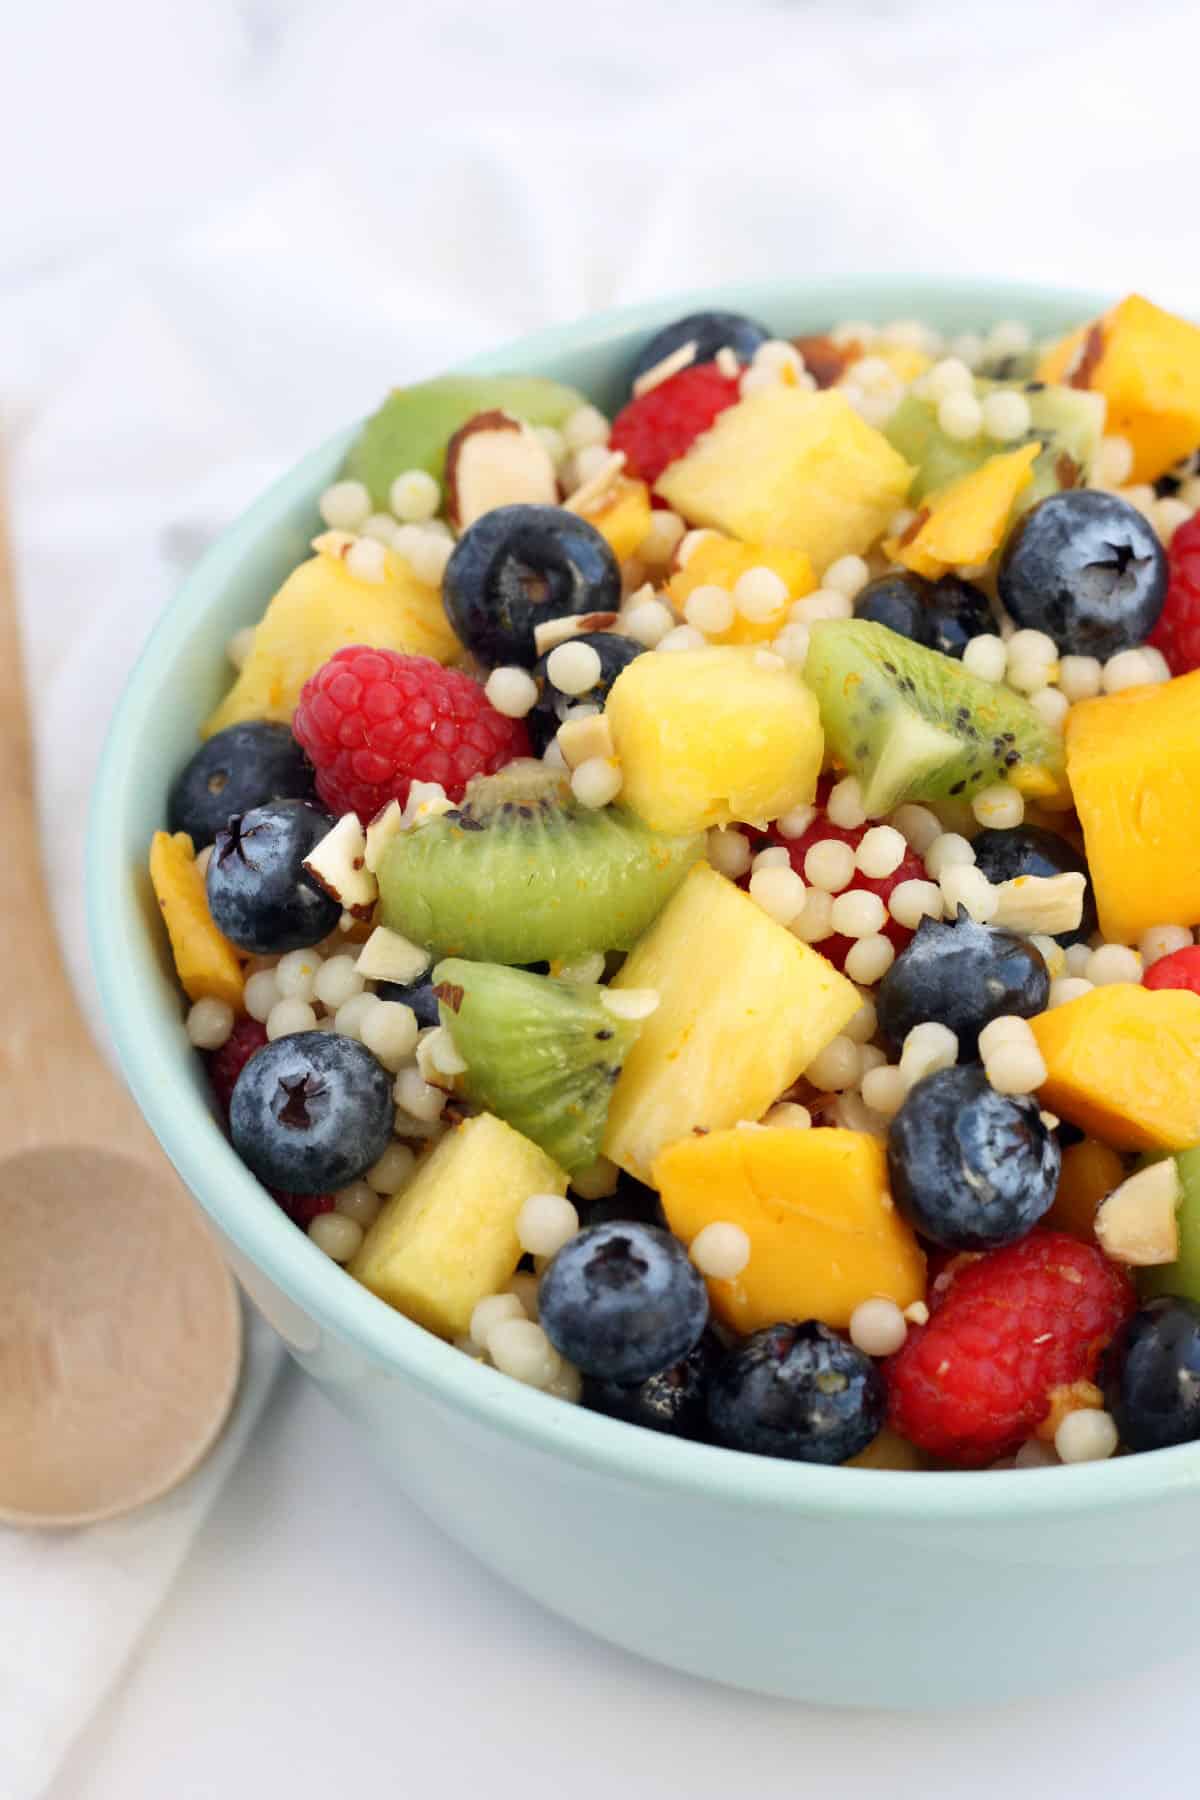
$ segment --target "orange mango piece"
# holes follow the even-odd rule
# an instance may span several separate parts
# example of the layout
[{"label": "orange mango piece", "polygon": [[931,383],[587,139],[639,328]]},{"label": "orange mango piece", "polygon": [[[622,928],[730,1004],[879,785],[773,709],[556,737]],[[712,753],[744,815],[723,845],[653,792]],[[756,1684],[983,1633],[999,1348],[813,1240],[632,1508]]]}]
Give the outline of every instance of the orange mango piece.
[{"label": "orange mango piece", "polygon": [[1149,990],[1135,983],[1105,985],[1031,1020],[1031,1026],[1049,1074],[1038,1095],[1043,1105],[1116,1150],[1178,1150],[1200,1142],[1200,996],[1184,990]]},{"label": "orange mango piece", "polygon": [[1094,1220],[1099,1205],[1125,1178],[1125,1166],[1119,1154],[1106,1144],[1090,1138],[1071,1145],[1063,1152],[1061,1173],[1054,1204],[1042,1222],[1046,1228],[1062,1231],[1084,1242],[1095,1242]]},{"label": "orange mango piece", "polygon": [[629,477],[619,477],[602,498],[597,506],[583,509],[583,515],[605,538],[619,562],[631,558],[645,537],[650,526],[652,513],[649,490],[645,483]]},{"label": "orange mango piece", "polygon": [[917,1471],[927,1469],[930,1465],[929,1458],[916,1446],[886,1426],[865,1450],[849,1460],[845,1466],[889,1470]]},{"label": "orange mango piece", "polygon": [[209,910],[204,880],[195,863],[192,839],[185,833],[169,834],[159,830],[152,839],[149,861],[150,878],[163,914],[180,983],[191,1002],[210,996],[227,1002],[237,1013],[243,1009],[244,975],[238,952],[217,928]]},{"label": "orange mango piece", "polygon": [[786,583],[789,595],[776,614],[765,620],[751,620],[736,612],[732,623],[724,632],[708,636],[711,643],[742,644],[768,641],[776,636],[786,622],[790,604],[814,591],[817,585],[810,557],[802,550],[746,542],[715,533],[700,540],[692,551],[685,566],[675,572],[668,585],[668,598],[682,617],[687,599],[697,586],[715,585],[731,591],[739,578],[753,568],[768,567]]},{"label": "orange mango piece", "polygon": [[706,1224],[721,1220],[739,1224],[751,1239],[749,1264],[736,1279],[708,1281],[711,1302],[716,1315],[741,1334],[783,1320],[818,1319],[842,1329],[859,1303],[876,1295],[892,1299],[903,1308],[925,1297],[925,1259],[911,1229],[896,1210],[889,1194],[884,1143],[873,1135],[832,1128],[805,1130],[767,1127],[721,1131],[671,1144],[655,1158],[652,1175],[672,1230],[689,1244]]},{"label": "orange mango piece", "polygon": [[1200,924],[1200,832],[1196,828],[1196,795],[1200,790],[1200,670],[1166,683],[1136,688],[1076,704],[1066,717],[1067,774],[1083,830],[1101,928],[1107,939],[1132,942],[1153,924]]},{"label": "orange mango piece", "polygon": [[922,576],[936,580],[954,567],[985,564],[1002,544],[1016,499],[1032,481],[1032,467],[1043,446],[1035,442],[992,457],[981,466],[928,496],[917,516],[915,533],[884,541],[885,554]]}]

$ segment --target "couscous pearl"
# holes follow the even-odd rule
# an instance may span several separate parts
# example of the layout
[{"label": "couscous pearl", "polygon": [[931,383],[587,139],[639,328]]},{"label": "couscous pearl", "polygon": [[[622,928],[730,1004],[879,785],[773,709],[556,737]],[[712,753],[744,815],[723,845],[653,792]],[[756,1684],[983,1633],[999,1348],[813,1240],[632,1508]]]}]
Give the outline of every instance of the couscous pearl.
[{"label": "couscous pearl", "polygon": [[893,1065],[883,1065],[869,1071],[863,1076],[861,1090],[863,1101],[874,1111],[886,1118],[892,1117],[899,1111],[907,1096],[907,1083],[899,1068]]},{"label": "couscous pearl", "polygon": [[847,955],[844,966],[846,975],[853,981],[861,985],[872,985],[881,980],[891,966],[895,956],[894,946],[886,936],[874,935],[861,938],[854,943]]},{"label": "couscous pearl", "polygon": [[345,568],[354,579],[380,585],[385,580],[387,551],[383,544],[372,538],[358,538],[350,547],[345,558]]},{"label": "couscous pearl", "polygon": [[691,1244],[689,1254],[694,1265],[705,1277],[716,1280],[730,1280],[741,1274],[751,1259],[751,1242],[749,1236],[740,1225],[723,1221],[714,1221],[701,1229]]},{"label": "couscous pearl", "polygon": [[582,486],[602,475],[607,475],[612,461],[612,454],[605,445],[588,445],[574,453],[575,486]]},{"label": "couscous pearl", "polygon": [[321,493],[317,506],[325,524],[334,530],[357,531],[372,512],[371,496],[363,483],[352,480],[334,482]]},{"label": "couscous pearl", "polygon": [[[872,1043],[860,1043],[860,1089],[863,1080],[870,1071],[886,1065],[888,1059],[886,1053],[879,1047]],[[845,1035],[852,1035],[847,1026]]]},{"label": "couscous pearl", "polygon": [[260,1022],[265,1022],[273,1008],[282,997],[275,976],[274,969],[257,972],[246,981],[244,992],[244,1005],[250,1017]]},{"label": "couscous pearl", "polygon": [[865,889],[851,889],[837,895],[833,902],[832,921],[835,933],[857,939],[867,938],[881,932],[888,919],[887,908],[880,896]]},{"label": "couscous pearl", "polygon": [[1085,977],[1095,986],[1123,983],[1139,983],[1142,979],[1143,965],[1141,956],[1133,949],[1114,944],[1104,944],[1092,952],[1085,968]]},{"label": "couscous pearl", "polygon": [[801,941],[811,944],[819,943],[832,934],[832,896],[827,892],[811,886],[806,893],[803,909],[790,928]]},{"label": "couscous pearl", "polygon": [[829,794],[826,805],[826,812],[830,822],[841,829],[852,830],[865,823],[867,816],[863,806],[861,785],[856,777],[847,777],[834,785]]},{"label": "couscous pearl", "polygon": [[1065,695],[1054,687],[1047,686],[1039,688],[1030,695],[1030,704],[1042,720],[1053,729],[1062,729],[1071,704]]},{"label": "couscous pearl", "polygon": [[1007,1095],[1023,1095],[1033,1093],[1047,1081],[1046,1065],[1035,1041],[1023,1042],[1014,1038],[999,1043],[984,1061],[984,1069],[989,1083],[997,1092]]},{"label": "couscous pearl", "polygon": [[833,590],[819,589],[793,604],[788,617],[792,623],[810,626],[823,621],[849,619],[853,612],[853,602],[845,595]]},{"label": "couscous pearl", "polygon": [[901,1310],[894,1301],[886,1298],[872,1298],[860,1303],[854,1310],[849,1321],[849,1336],[852,1344],[866,1355],[877,1358],[887,1357],[898,1351],[904,1344],[909,1328]]},{"label": "couscous pearl", "polygon": [[609,420],[593,405],[585,405],[569,414],[562,427],[563,440],[573,453],[589,447],[606,445],[609,441],[610,431]]},{"label": "couscous pearl", "polygon": [[233,1008],[226,1002],[214,997],[203,997],[191,1006],[186,1019],[186,1030],[189,1041],[196,1048],[210,1051],[218,1049],[228,1041],[234,1026]]},{"label": "couscous pearl", "polygon": [[579,1369],[560,1358],[560,1365],[558,1370],[542,1391],[549,1396],[562,1400],[570,1404],[576,1404],[581,1400],[583,1378]]},{"label": "couscous pearl", "polygon": [[387,548],[393,547],[397,530],[397,522],[390,513],[372,513],[364,522],[361,528],[361,534],[382,544]]},{"label": "couscous pearl", "polygon": [[505,1291],[519,1298],[527,1316],[535,1319],[538,1315],[538,1276],[528,1271],[518,1271],[510,1280]]},{"label": "couscous pearl", "polygon": [[487,1296],[476,1304],[470,1319],[469,1334],[474,1343],[486,1350],[491,1332],[502,1322],[525,1318],[526,1314],[520,1298],[515,1294],[511,1292]]},{"label": "couscous pearl", "polygon": [[811,1129],[812,1122],[811,1115],[806,1107],[792,1102],[780,1102],[770,1108],[762,1122],[766,1127],[785,1129]]},{"label": "couscous pearl", "polygon": [[513,666],[501,666],[492,671],[485,685],[486,697],[497,712],[511,718],[523,718],[531,711],[538,698],[538,688],[532,677],[525,669]]},{"label": "couscous pearl", "polygon": [[518,1214],[516,1224],[517,1237],[523,1251],[536,1256],[553,1256],[580,1231],[579,1214],[570,1200],[554,1194],[535,1194],[526,1199]]},{"label": "couscous pearl", "polygon": [[536,1388],[546,1388],[559,1371],[562,1362],[541,1327],[529,1319],[500,1320],[490,1331],[487,1346],[490,1357],[497,1369],[515,1379]]},{"label": "couscous pearl", "polygon": [[1058,1458],[1054,1448],[1036,1438],[1031,1438],[1022,1445],[1013,1458],[1013,1467],[1017,1469],[1037,1469],[1058,1466]]},{"label": "couscous pearl", "polygon": [[754,856],[752,864],[753,871],[774,867],[790,867],[790,855],[785,846],[771,846]]},{"label": "couscous pearl", "polygon": [[821,584],[824,589],[838,592],[853,600],[870,581],[870,572],[867,562],[861,556],[850,554],[837,559],[825,572]]},{"label": "couscous pearl", "polygon": [[1089,656],[1068,655],[1061,659],[1059,671],[1059,687],[1071,704],[1097,696],[1101,690],[1103,668],[1099,659]]},{"label": "couscous pearl", "polygon": [[727,590],[712,584],[704,584],[695,588],[688,596],[684,606],[685,619],[690,626],[709,635],[716,635],[729,629],[733,622],[735,609],[733,599]]},{"label": "couscous pearl", "polygon": [[1117,653],[1104,664],[1102,675],[1102,689],[1105,694],[1114,694],[1129,688],[1151,684],[1157,679],[1157,672],[1139,649],[1129,649]]},{"label": "couscous pearl", "polygon": [[308,1236],[330,1259],[340,1264],[345,1264],[351,1260],[362,1244],[364,1231],[357,1221],[335,1210],[315,1217],[308,1226]]},{"label": "couscous pearl", "polygon": [[533,427],[534,435],[539,439],[556,470],[566,458],[568,453],[566,442],[562,434],[557,428],[548,426]]},{"label": "couscous pearl", "polygon": [[939,880],[947,916],[954,918],[959,907],[964,907],[977,924],[987,924],[994,918],[999,906],[999,897],[994,887],[980,869],[969,865],[959,865],[948,868]]},{"label": "couscous pearl", "polygon": [[756,347],[752,360],[754,365],[778,369],[789,368],[798,373],[804,368],[803,358],[794,345],[784,339],[766,339]]},{"label": "couscous pearl", "polygon": [[273,1006],[265,1022],[267,1036],[270,1041],[314,1029],[317,1022],[315,1010],[307,1001],[293,998],[281,998]]},{"label": "couscous pearl", "polygon": [[894,873],[904,859],[908,848],[907,841],[900,831],[891,826],[883,825],[868,829],[854,853],[858,869],[871,880],[882,880]]},{"label": "couscous pearl", "polygon": [[355,958],[347,954],[338,954],[324,961],[316,971],[312,992],[316,1000],[335,1013],[340,1007],[363,991],[364,981],[357,969]]},{"label": "couscous pearl", "polygon": [[789,926],[798,918],[804,905],[806,892],[802,879],[789,866],[757,869],[751,876],[749,890],[751,899],[781,925]]},{"label": "couscous pearl", "polygon": [[938,404],[937,411],[938,426],[945,436],[956,441],[968,441],[979,435],[983,425],[982,406],[971,391],[956,391],[947,394]]},{"label": "couscous pearl", "polygon": [[971,803],[973,813],[980,825],[986,828],[1002,829],[1020,826],[1024,817],[1024,802],[1020,793],[1009,784],[998,784],[984,789],[975,795]]},{"label": "couscous pearl", "polygon": [[334,1020],[334,1028],[338,1034],[362,1040],[362,1033],[371,1016],[383,1003],[372,993],[360,991],[337,1008]]},{"label": "couscous pearl", "polygon": [[1031,415],[1028,399],[1020,392],[1001,389],[988,394],[982,403],[982,422],[985,435],[995,441],[1008,444],[1030,431]]},{"label": "couscous pearl", "polygon": [[949,349],[954,356],[961,359],[971,371],[984,359],[984,340],[980,334],[973,332],[963,332],[949,340]]},{"label": "couscous pearl", "polygon": [[430,530],[421,533],[421,542],[414,545],[407,558],[410,568],[418,580],[429,586],[439,586],[453,550],[453,543]]},{"label": "couscous pearl", "polygon": [[689,651],[705,647],[706,641],[702,633],[688,625],[682,625],[670,630],[661,638],[656,647],[658,652],[665,653]]},{"label": "couscous pearl", "polygon": [[999,322],[989,330],[985,343],[985,353],[990,359],[1022,354],[1032,347],[1032,335],[1029,327],[1021,321],[1008,320]]},{"label": "couscous pearl", "polygon": [[1028,1044],[1036,1042],[1028,1020],[1016,1015],[1001,1015],[987,1024],[978,1034],[978,1045],[981,1058],[985,1061],[1003,1044],[1010,1043]]},{"label": "couscous pearl", "polygon": [[748,398],[754,394],[778,386],[782,380],[781,371],[759,363],[753,363],[742,373],[739,385],[739,395],[743,398]]},{"label": "couscous pearl", "polygon": [[1167,682],[1172,678],[1172,673],[1164,655],[1156,646],[1146,644],[1141,647],[1141,654],[1153,672],[1150,678],[1153,683]]},{"label": "couscous pearl", "polygon": [[908,844],[919,856],[923,856],[932,843],[943,833],[943,827],[936,814],[926,807],[911,803],[907,803],[897,808],[891,816],[891,824],[901,832]]},{"label": "couscous pearl", "polygon": [[941,920],[944,910],[941,890],[935,882],[921,880],[910,880],[897,884],[889,897],[888,906],[893,919],[907,929],[915,930],[924,916]]},{"label": "couscous pearl", "polygon": [[859,1046],[846,1035],[834,1037],[804,1071],[806,1080],[818,1089],[834,1092],[855,1087],[859,1078],[860,1064]]},{"label": "couscous pearl", "polygon": [[1065,961],[1067,973],[1071,976],[1083,976],[1092,952],[1090,945],[1086,943],[1075,943],[1068,946],[1065,951]]},{"label": "couscous pearl", "polygon": [[1064,950],[1053,937],[1037,932],[1030,932],[1027,939],[1042,955],[1052,980],[1066,974],[1066,966]]},{"label": "couscous pearl", "polygon": [[412,1177],[416,1160],[413,1151],[406,1145],[392,1142],[373,1166],[366,1172],[365,1181],[374,1192],[380,1195],[389,1196],[399,1193]]},{"label": "couscous pearl", "polygon": [[1054,1447],[1062,1463],[1069,1464],[1104,1460],[1114,1455],[1119,1443],[1119,1431],[1113,1416],[1105,1410],[1085,1408],[1068,1412],[1059,1423],[1054,1438]]},{"label": "couscous pearl", "polygon": [[382,1197],[364,1180],[358,1180],[335,1194],[335,1209],[343,1215],[354,1220],[366,1232],[375,1221],[382,1207]]},{"label": "couscous pearl", "polygon": [[646,563],[657,565],[668,563],[677,549],[685,533],[686,527],[679,515],[667,509],[655,509],[652,513],[649,528],[637,548],[638,557]]},{"label": "couscous pearl", "polygon": [[905,1037],[899,1061],[901,1075],[910,1087],[929,1074],[955,1066],[958,1059],[959,1044],[957,1035],[943,1024],[931,1021],[914,1026]]},{"label": "couscous pearl", "polygon": [[1018,657],[1047,665],[1053,665],[1058,660],[1058,649],[1053,639],[1047,634],[1031,628],[1023,628],[1015,631],[1007,641],[1009,658]]},{"label": "couscous pearl", "polygon": [[376,999],[374,1007],[366,1012],[359,1029],[361,1041],[389,1071],[396,1073],[415,1052],[418,1034],[418,1021],[412,1009],[401,1002]]},{"label": "couscous pearl", "polygon": [[707,835],[707,855],[709,863],[720,873],[736,881],[750,869],[753,854],[749,840],[740,832],[734,829],[717,827],[710,830]]},{"label": "couscous pearl", "polygon": [[839,347],[858,346],[865,349],[875,342],[880,333],[876,326],[865,321],[851,320],[842,322],[834,326],[829,335],[832,343]]},{"label": "couscous pearl", "polygon": [[240,671],[248,660],[253,648],[256,626],[246,626],[233,634],[226,645],[226,657],[235,670]]},{"label": "couscous pearl", "polygon": [[590,757],[578,766],[571,774],[571,789],[576,799],[583,805],[594,810],[599,810],[615,799],[621,790],[622,776],[620,765],[614,760],[602,757]]},{"label": "couscous pearl", "polygon": [[623,617],[621,622],[624,632],[636,642],[649,649],[656,648],[675,626],[674,615],[666,605],[657,600],[649,599],[634,604]]},{"label": "couscous pearl", "polygon": [[1121,491],[1121,498],[1141,512],[1148,522],[1153,523],[1153,515],[1158,502],[1158,498],[1153,487],[1147,483],[1129,485]]},{"label": "couscous pearl", "polygon": [[978,678],[997,683],[1003,680],[1008,666],[1007,650],[1004,641],[994,634],[986,633],[970,638],[963,651],[962,660],[963,667]]},{"label": "couscous pearl", "polygon": [[848,886],[855,872],[855,852],[853,847],[838,839],[821,839],[809,848],[805,855],[804,874],[809,885],[830,894],[839,893]]},{"label": "couscous pearl", "polygon": [[869,1044],[877,1028],[877,1015],[875,1003],[870,996],[863,996],[859,1009],[843,1028],[843,1033],[860,1046]]},{"label": "couscous pearl", "polygon": [[816,807],[809,805],[795,808],[781,815],[775,822],[775,828],[780,835],[789,839],[799,838],[806,832],[816,816]]},{"label": "couscous pearl", "polygon": [[1096,487],[1118,489],[1127,484],[1133,472],[1135,457],[1132,443],[1123,436],[1106,435],[1101,440],[1094,463],[1092,479]]},{"label": "couscous pearl", "polygon": [[940,881],[943,874],[953,867],[973,866],[975,862],[975,853],[969,841],[958,833],[942,832],[928,847],[924,854],[924,859],[929,875],[935,880]]},{"label": "couscous pearl", "polygon": [[782,609],[788,601],[788,584],[774,571],[764,566],[756,566],[746,571],[737,581],[733,590],[734,603],[739,614],[752,622],[766,622]]},{"label": "couscous pearl", "polygon": [[1053,1009],[1071,1002],[1092,991],[1094,985],[1085,978],[1070,975],[1051,982],[1048,1000],[1048,1009]]},{"label": "couscous pearl", "polygon": [[806,661],[810,645],[810,633],[807,625],[793,622],[786,625],[776,638],[772,641],[772,650],[789,666],[796,669],[802,669]]},{"label": "couscous pearl", "polygon": [[1189,947],[1193,944],[1193,933],[1188,927],[1167,924],[1153,927],[1143,934],[1138,946],[1145,968],[1178,950]]},{"label": "couscous pearl", "polygon": [[281,997],[310,1001],[315,991],[315,979],[322,965],[322,959],[313,948],[288,952],[281,957],[274,970]]},{"label": "couscous pearl", "polygon": [[1007,685],[1024,696],[1031,697],[1049,685],[1053,674],[1053,666],[1027,657],[1010,655],[1006,671]]},{"label": "couscous pearl", "polygon": [[1179,498],[1168,496],[1159,500],[1153,510],[1152,521],[1161,540],[1165,546],[1169,546],[1178,528],[1192,517],[1193,509]]},{"label": "couscous pearl", "polygon": [[399,1070],[393,1091],[394,1099],[399,1107],[417,1121],[424,1123],[432,1123],[440,1117],[448,1097],[444,1090],[427,1082],[416,1067],[408,1066]]},{"label": "couscous pearl", "polygon": [[951,394],[962,392],[973,392],[973,379],[971,370],[963,360],[956,356],[952,355],[936,362],[923,378],[924,389],[930,398],[939,402]]},{"label": "couscous pearl", "polygon": [[421,523],[434,517],[439,510],[441,495],[438,482],[423,469],[411,469],[398,475],[391,483],[388,496],[391,509],[397,519],[404,523]]},{"label": "couscous pearl", "polygon": [[600,680],[602,672],[601,659],[593,646],[573,638],[557,646],[550,653],[546,664],[548,678],[552,685],[564,694],[574,697],[590,692]]}]

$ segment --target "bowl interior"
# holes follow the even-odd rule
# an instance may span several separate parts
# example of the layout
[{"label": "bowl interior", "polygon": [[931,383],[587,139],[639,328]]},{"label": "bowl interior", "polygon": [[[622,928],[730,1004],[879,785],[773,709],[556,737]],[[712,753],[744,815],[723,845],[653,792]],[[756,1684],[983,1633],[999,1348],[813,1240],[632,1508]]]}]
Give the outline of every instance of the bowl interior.
[{"label": "bowl interior", "polygon": [[[302,558],[319,525],[315,499],[337,472],[355,426],[310,453],[248,510],[203,557],[166,610],[142,653],[114,717],[94,796],[88,857],[91,940],[102,1002],[130,1088],[181,1176],[224,1234],[323,1330],[474,1415],[484,1415],[527,1441],[684,1491],[694,1484],[802,1512],[923,1518],[944,1515],[984,1517],[1116,1504],[1200,1477],[1200,1446],[1059,1471],[1052,1483],[1013,1475],[925,1474],[811,1468],[673,1442],[548,1398],[476,1364],[407,1321],[348,1278],[290,1223],[241,1164],[212,1118],[201,1069],[181,1031],[181,1003],[146,873],[146,845],[164,819],[168,781],[195,748],[197,727],[231,679],[224,646],[235,630],[258,619],[279,583]],[[549,330],[471,362],[470,369],[548,374],[577,385],[608,411],[621,404],[628,361],[646,333],[687,311],[717,305],[751,313],[782,335],[823,329],[841,318],[917,318],[948,331],[976,329],[1010,317],[1025,321],[1039,334],[1057,332],[1102,309],[1104,296],[986,282],[896,279],[764,283],[684,295]]]}]

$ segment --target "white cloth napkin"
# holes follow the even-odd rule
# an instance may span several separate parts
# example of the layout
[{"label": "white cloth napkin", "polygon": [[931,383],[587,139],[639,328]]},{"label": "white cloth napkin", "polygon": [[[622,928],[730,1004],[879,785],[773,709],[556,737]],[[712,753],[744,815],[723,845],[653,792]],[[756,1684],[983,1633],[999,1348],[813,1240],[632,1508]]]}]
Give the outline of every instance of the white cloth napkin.
[{"label": "white cloth napkin", "polygon": [[[888,0],[654,6],[623,0],[572,10],[553,0],[316,5],[314,0],[114,0],[101,10],[52,0],[23,14],[0,115],[0,417],[25,628],[47,865],[71,971],[95,1018],[83,931],[82,865],[87,794],[107,719],[140,641],[194,552],[273,475],[387,388],[547,321],[665,290],[756,275],[879,269],[984,272],[1149,290],[1164,301],[1197,306],[1200,240],[1186,228],[1192,197],[1196,24],[1190,0],[1148,0],[1131,24],[1117,0],[1011,0],[1002,10]],[[66,1746],[118,1674],[251,1431],[274,1364],[266,1333],[255,1332],[236,1421],[207,1468],[170,1500],[127,1522],[59,1538],[0,1535],[0,1800],[34,1800]]]}]

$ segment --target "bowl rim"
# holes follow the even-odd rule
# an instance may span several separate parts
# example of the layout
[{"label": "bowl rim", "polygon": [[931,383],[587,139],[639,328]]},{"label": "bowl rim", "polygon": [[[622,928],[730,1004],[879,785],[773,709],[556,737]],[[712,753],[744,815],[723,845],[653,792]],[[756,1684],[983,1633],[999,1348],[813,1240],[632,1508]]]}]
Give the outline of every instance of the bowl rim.
[{"label": "bowl rim", "polygon": [[[667,1437],[561,1402],[481,1365],[396,1312],[334,1265],[268,1198],[212,1120],[170,1043],[154,1041],[151,1000],[155,960],[124,854],[127,810],[137,786],[140,735],[159,704],[163,676],[209,606],[269,524],[314,492],[314,482],[359,429],[354,424],[324,441],[263,492],[200,558],[160,616],[131,671],[112,718],[93,789],[86,860],[89,937],[102,1008],[126,1080],[145,1117],[191,1192],[230,1242],[321,1329],[458,1412],[527,1446],[622,1480],[813,1518],[848,1517],[882,1526],[929,1521],[1028,1521],[1169,1500],[1200,1485],[1200,1444],[1057,1469],[1054,1481],[1031,1479],[1033,1471],[941,1471],[851,1469],[781,1461]],[[1042,283],[900,275],[781,279],[708,287],[592,314],[518,338],[458,366],[456,372],[502,371],[509,357],[546,359],[604,346],[704,306],[739,310],[801,304],[824,318],[852,292],[857,317],[895,316],[899,294],[919,319],[925,304],[960,306],[963,317],[1012,316],[1048,303],[1084,319],[1104,309],[1109,296]]]}]

